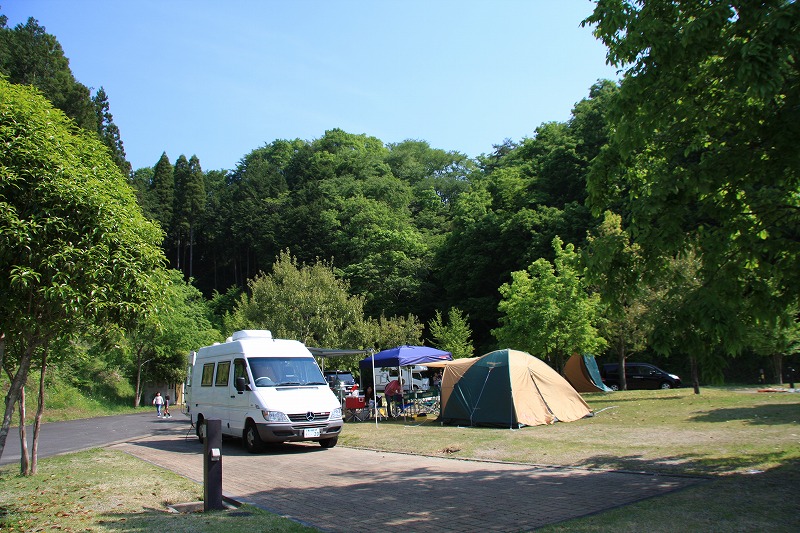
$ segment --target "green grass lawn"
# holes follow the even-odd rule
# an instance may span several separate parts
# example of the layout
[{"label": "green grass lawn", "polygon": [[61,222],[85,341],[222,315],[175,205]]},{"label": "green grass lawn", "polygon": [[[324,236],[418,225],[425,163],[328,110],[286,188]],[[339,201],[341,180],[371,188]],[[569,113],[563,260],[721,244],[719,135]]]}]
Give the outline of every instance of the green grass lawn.
[{"label": "green grass lawn", "polygon": [[37,476],[21,478],[11,466],[0,468],[0,532],[56,531],[131,532],[179,532],[222,531],[229,533],[252,533],[258,531],[293,532],[315,531],[289,520],[251,506],[244,506],[234,511],[177,514],[168,512],[168,505],[202,501],[203,488],[199,484],[123,453],[104,449],[97,449],[41,460]]},{"label": "green grass lawn", "polygon": [[625,470],[706,477],[710,481],[693,488],[589,517],[544,528],[540,531],[600,532],[609,531],[637,532],[678,531],[800,531],[800,393],[760,393],[752,388],[704,388],[698,396],[690,389],[584,394],[596,416],[581,421],[518,429],[463,428],[443,426],[434,420],[394,421],[347,424],[339,443],[344,445],[430,455],[593,468]]},{"label": "green grass lawn", "polygon": [[775,468],[800,457],[800,394],[778,393],[759,393],[752,389],[704,388],[698,396],[689,389],[584,394],[596,416],[575,422],[517,429],[465,428],[443,426],[434,420],[396,421],[380,423],[376,429],[374,423],[348,423],[339,442],[344,445],[424,454],[544,464],[698,475],[723,475]]},{"label": "green grass lawn", "polygon": [[[709,481],[698,486],[596,515],[551,526],[542,531],[720,531],[800,531],[800,393],[757,393],[754,389],[704,388],[699,396],[686,389],[659,391],[634,391],[584,395],[596,415],[577,422],[518,429],[466,428],[444,426],[432,420],[346,423],[339,445],[430,455],[588,468],[619,469],[706,477]],[[201,500],[203,487],[151,465],[110,450],[95,450],[40,461],[40,473],[34,478],[21,478],[15,465],[0,468],[0,531],[49,531],[56,526],[77,531],[214,531],[224,528],[227,533],[242,531],[302,531],[304,527],[254,508],[216,514],[170,515],[164,511],[165,504]]]}]

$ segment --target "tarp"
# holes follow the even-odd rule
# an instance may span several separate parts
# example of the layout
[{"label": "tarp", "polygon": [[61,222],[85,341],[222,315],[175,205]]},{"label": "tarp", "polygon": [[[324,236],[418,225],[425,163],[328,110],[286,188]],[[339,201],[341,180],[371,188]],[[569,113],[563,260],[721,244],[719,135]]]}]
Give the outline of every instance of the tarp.
[{"label": "tarp", "polygon": [[609,388],[603,382],[594,356],[573,354],[566,363],[562,374],[577,392],[614,392]]},{"label": "tarp", "polygon": [[530,426],[574,421],[591,414],[591,410],[581,396],[563,377],[541,360],[524,352],[508,349],[494,351],[479,358],[461,359],[446,364],[443,375],[440,419],[446,424],[477,425],[516,428],[526,425]]},{"label": "tarp", "polygon": [[338,357],[352,355],[362,355],[370,353],[370,350],[354,349],[337,349],[313,347],[307,347],[308,350],[315,356],[326,358],[329,357]]},{"label": "tarp", "polygon": [[415,365],[424,365],[431,362],[452,360],[452,353],[430,347],[403,345],[381,351],[360,361],[359,365],[362,370],[362,376],[365,371],[368,375],[371,368],[408,366]]},{"label": "tarp", "polygon": [[306,347],[311,352],[313,356],[320,357],[322,362],[321,367],[324,372],[325,366],[325,358],[334,357],[339,357],[353,355],[362,355],[370,353],[370,350],[342,349],[337,349],[314,347]]}]

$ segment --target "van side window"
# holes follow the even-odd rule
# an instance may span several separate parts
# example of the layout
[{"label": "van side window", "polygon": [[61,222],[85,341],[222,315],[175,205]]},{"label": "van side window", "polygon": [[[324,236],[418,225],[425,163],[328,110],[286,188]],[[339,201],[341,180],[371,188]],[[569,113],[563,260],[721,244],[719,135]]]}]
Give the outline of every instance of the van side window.
[{"label": "van side window", "polygon": [[215,386],[227,386],[230,370],[230,360],[225,362],[219,362],[217,365],[217,371],[216,375]]},{"label": "van side window", "polygon": [[202,377],[201,382],[201,386],[211,386],[213,382],[214,368],[214,363],[206,363],[203,367]]},{"label": "van side window", "polygon": [[248,382],[246,368],[245,359],[236,359],[234,362],[234,384],[236,379],[240,377],[244,377],[247,383]]}]

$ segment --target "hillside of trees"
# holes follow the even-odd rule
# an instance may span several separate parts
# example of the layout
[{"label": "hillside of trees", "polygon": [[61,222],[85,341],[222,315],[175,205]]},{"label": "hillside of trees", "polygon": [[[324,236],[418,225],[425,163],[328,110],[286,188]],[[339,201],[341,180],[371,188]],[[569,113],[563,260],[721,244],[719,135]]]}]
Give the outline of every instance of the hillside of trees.
[{"label": "hillside of trees", "polygon": [[[135,204],[138,214],[130,219],[145,243],[156,237],[160,258],[130,258],[141,292],[117,312],[78,312],[117,279],[90,280],[51,258],[50,271],[42,267],[52,246],[39,228],[36,210],[71,205],[77,192],[55,180],[52,191],[40,196],[49,171],[29,172],[37,160],[15,148],[0,156],[0,191],[4,309],[0,357],[10,381],[24,383],[25,364],[75,364],[91,352],[125,374],[139,388],[141,380],[181,380],[187,351],[229,335],[233,328],[262,327],[319,347],[383,349],[401,343],[428,343],[468,356],[507,346],[531,352],[558,368],[572,352],[592,353],[607,361],[642,359],[661,362],[693,384],[756,380],[761,368],[772,382],[783,381],[787,359],[795,366],[800,345],[797,266],[800,255],[800,166],[792,140],[800,122],[800,86],[796,58],[799,15],[795,2],[769,1],[759,11],[658,1],[639,8],[601,0],[587,22],[609,49],[608,59],[625,73],[620,83],[600,79],[572,109],[569,121],[533,125],[529,138],[504,140],[477,158],[433,148],[424,139],[393,143],[332,127],[315,139],[278,139],[245,148],[236,169],[202,169],[200,154],[154,157],[153,167],[131,169],[111,112],[111,97],[101,88],[93,92],[74,78],[61,45],[34,19],[10,29],[0,16],[0,72],[6,97],[0,130],[8,141],[33,133],[12,131],[11,120],[32,122],[52,106],[85,132],[59,131],[78,148],[108,159],[106,185]],[[64,304],[47,336],[32,328],[29,301]],[[85,271],[105,268],[95,255],[81,259]],[[74,223],[65,212],[54,229]],[[17,398],[6,396],[6,419]],[[22,102],[37,110],[20,116]],[[96,310],[115,308],[104,300]],[[79,164],[72,179],[83,180]],[[356,369],[356,359],[341,362]]]}]

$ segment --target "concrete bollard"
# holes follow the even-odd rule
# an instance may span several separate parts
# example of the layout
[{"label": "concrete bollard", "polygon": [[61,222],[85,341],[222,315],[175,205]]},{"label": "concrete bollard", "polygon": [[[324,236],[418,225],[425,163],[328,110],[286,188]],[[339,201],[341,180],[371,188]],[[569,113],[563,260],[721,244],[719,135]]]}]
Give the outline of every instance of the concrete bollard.
[{"label": "concrete bollard", "polygon": [[223,502],[222,491],[222,464],[221,447],[222,441],[221,424],[221,420],[211,419],[203,421],[206,427],[206,434],[204,442],[204,512],[215,510],[221,510],[225,509]]}]

